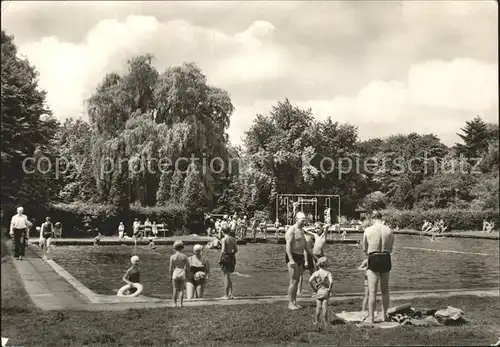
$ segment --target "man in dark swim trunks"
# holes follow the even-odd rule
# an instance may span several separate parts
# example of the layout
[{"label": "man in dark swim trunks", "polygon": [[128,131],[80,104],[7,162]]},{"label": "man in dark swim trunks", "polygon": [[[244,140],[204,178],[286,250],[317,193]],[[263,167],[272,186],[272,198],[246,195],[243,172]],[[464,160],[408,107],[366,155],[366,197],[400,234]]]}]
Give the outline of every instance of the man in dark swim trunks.
[{"label": "man in dark swim trunks", "polygon": [[296,304],[298,286],[300,277],[302,275],[305,263],[304,250],[306,250],[308,254],[312,254],[312,249],[306,243],[303,228],[306,221],[306,217],[303,212],[298,212],[296,216],[296,223],[287,230],[285,235],[286,245],[286,261],[288,268],[290,280],[290,284],[288,289],[289,309],[296,310],[302,307]]},{"label": "man in dark swim trunks", "polygon": [[375,305],[378,284],[379,280],[382,297],[382,312],[384,321],[388,319],[387,312],[389,305],[389,274],[392,267],[390,253],[392,252],[394,241],[394,236],[390,228],[382,223],[382,215],[379,211],[375,211],[372,216],[373,225],[365,229],[363,236],[363,249],[367,257],[367,269],[366,274],[368,279],[369,297],[369,319],[368,323],[373,323],[374,319]]}]

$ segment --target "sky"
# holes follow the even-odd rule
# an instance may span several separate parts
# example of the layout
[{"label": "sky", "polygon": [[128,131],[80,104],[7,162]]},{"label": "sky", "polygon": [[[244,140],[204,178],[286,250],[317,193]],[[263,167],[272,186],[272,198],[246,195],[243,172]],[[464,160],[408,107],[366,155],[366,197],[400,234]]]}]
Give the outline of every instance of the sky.
[{"label": "sky", "polygon": [[13,35],[20,51],[39,72],[39,86],[47,91],[47,101],[57,118],[86,117],[84,103],[107,72],[125,73],[127,60],[136,55],[150,53],[155,56],[154,65],[162,72],[165,68],[187,62],[196,62],[206,75],[210,84],[226,89],[230,93],[235,109],[228,132],[231,142],[240,145],[256,114],[268,114],[273,105],[288,98],[292,103],[304,108],[310,108],[318,122],[330,117],[335,121],[357,125],[360,140],[414,132],[424,134],[433,133],[449,146],[460,140],[457,134],[467,121],[479,115],[489,122],[498,123],[498,10],[496,1],[470,1],[342,2],[300,1],[146,2],[8,1],[2,2],[2,29]]}]

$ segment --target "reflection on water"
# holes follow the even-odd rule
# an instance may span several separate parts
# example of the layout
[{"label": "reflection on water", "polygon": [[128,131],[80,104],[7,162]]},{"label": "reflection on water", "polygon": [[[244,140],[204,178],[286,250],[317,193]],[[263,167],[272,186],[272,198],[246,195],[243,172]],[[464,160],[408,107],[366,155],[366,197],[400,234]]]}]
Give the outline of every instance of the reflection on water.
[{"label": "reflection on water", "polygon": [[[390,281],[392,290],[478,288],[497,287],[499,280],[499,241],[467,239],[445,239],[434,243],[422,238],[397,234]],[[141,280],[144,285],[144,295],[156,297],[171,297],[171,285],[167,280],[169,256],[173,253],[171,246],[160,246],[154,251],[145,246],[134,247],[128,246],[57,246],[52,255],[57,262],[84,284],[99,294],[114,294],[123,284],[121,279],[130,263],[129,259],[133,255],[138,255],[141,260]],[[233,276],[235,295],[239,296],[260,295],[286,295],[288,276],[285,260],[285,246],[273,244],[250,244],[239,247],[236,271],[251,277]],[[330,260],[330,266],[334,279],[334,289],[336,293],[348,293],[363,292],[363,273],[356,269],[364,257],[361,248],[355,245],[335,244],[326,246],[325,253]],[[219,251],[206,249],[205,254],[208,258],[212,268],[212,274],[205,292],[205,297],[220,297],[223,293],[223,276],[217,263]],[[418,247],[431,249],[486,253],[488,256],[465,254],[434,252],[416,249],[406,249],[401,247]],[[193,247],[187,247],[184,252],[191,256]]]}]

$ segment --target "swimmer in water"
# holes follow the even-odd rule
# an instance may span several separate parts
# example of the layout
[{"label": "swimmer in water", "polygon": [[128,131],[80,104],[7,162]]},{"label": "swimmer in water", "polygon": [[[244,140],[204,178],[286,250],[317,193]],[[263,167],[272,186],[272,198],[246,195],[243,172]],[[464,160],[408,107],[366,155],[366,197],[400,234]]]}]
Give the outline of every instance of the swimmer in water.
[{"label": "swimmer in water", "polygon": [[131,262],[132,266],[128,269],[126,273],[123,277],[122,280],[126,283],[130,285],[130,288],[125,291],[124,294],[127,295],[133,294],[137,289],[131,285],[134,283],[140,283],[139,257],[137,256],[132,256],[131,258]]},{"label": "swimmer in water", "polygon": [[151,238],[149,244],[148,243],[149,247],[153,250],[156,250],[156,246],[154,242],[153,238]]},{"label": "swimmer in water", "polygon": [[187,272],[189,267],[188,258],[182,251],[184,249],[184,245],[182,241],[175,241],[173,247],[175,252],[170,258],[169,272],[172,280],[173,292],[173,299],[175,307],[178,307],[178,297],[180,297],[180,307],[183,307],[184,291],[185,283],[187,276],[186,272]]},{"label": "swimmer in water", "polygon": [[304,213],[298,212],[296,216],[296,223],[287,230],[285,235],[286,245],[286,255],[285,259],[288,267],[290,281],[288,291],[288,295],[289,303],[288,308],[292,310],[297,310],[301,308],[301,306],[297,305],[297,293],[300,276],[302,275],[305,263],[304,250],[306,250],[308,254],[312,254],[312,250],[306,242],[303,229],[305,225],[306,219]]}]

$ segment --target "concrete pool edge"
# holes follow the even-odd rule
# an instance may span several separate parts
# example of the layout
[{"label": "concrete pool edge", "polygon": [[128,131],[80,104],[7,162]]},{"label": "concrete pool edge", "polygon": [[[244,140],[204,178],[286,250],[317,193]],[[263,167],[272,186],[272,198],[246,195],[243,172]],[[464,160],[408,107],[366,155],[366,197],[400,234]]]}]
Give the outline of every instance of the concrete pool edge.
[{"label": "concrete pool edge", "polygon": [[[86,309],[91,310],[123,310],[135,308],[173,307],[172,299],[164,299],[142,296],[131,298],[126,298],[109,295],[98,294],[93,291],[84,285],[52,259],[45,262],[61,277],[73,286],[74,290],[78,291],[81,295],[85,296],[90,303]],[[448,289],[426,290],[400,291],[393,291],[391,294],[391,300],[409,300],[418,298],[447,297],[465,295],[483,297],[499,297],[499,288],[490,288],[486,289]],[[238,297],[233,300],[226,300],[214,298],[187,300],[184,302],[186,307],[221,305],[259,304],[280,302],[287,301],[287,295],[280,296],[268,296]],[[363,297],[364,293],[347,293],[332,296],[331,302],[339,302],[359,299]],[[301,297],[300,302],[312,302],[315,298],[307,297]]]}]

